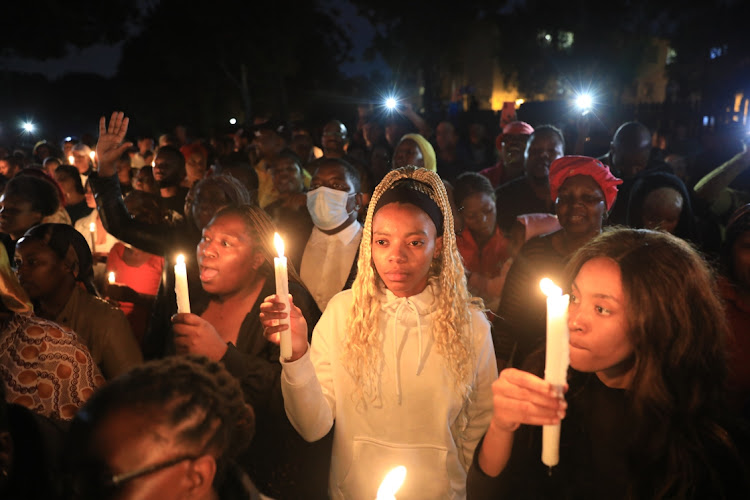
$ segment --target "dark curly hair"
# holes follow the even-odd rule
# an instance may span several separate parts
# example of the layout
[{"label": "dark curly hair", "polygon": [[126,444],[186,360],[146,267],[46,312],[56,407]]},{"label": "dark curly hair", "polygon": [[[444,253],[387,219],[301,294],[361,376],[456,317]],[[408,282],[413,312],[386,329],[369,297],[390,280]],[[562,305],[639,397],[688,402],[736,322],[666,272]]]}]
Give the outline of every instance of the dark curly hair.
[{"label": "dark curly hair", "polygon": [[[91,440],[97,427],[111,415],[124,410],[132,410],[144,414],[158,416],[153,422],[177,430],[176,441],[197,453],[206,450],[216,458],[217,470],[213,485],[215,490],[219,490],[224,480],[227,467],[250,443],[255,430],[255,415],[251,407],[245,403],[239,382],[219,363],[202,356],[186,355],[170,357],[145,363],[114,379],[94,394],[79,411],[71,424],[69,445],[77,450],[72,453],[74,460],[80,460],[92,444]],[[73,463],[71,473],[76,476],[77,465]]]}]

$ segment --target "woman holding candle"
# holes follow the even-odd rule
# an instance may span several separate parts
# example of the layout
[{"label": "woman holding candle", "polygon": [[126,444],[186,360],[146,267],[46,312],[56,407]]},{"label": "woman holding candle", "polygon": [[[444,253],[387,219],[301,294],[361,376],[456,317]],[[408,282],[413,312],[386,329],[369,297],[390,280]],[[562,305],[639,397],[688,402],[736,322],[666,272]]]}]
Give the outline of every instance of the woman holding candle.
[{"label": "woman holding candle", "polygon": [[525,243],[511,265],[504,285],[493,332],[494,345],[500,369],[506,366],[522,366],[525,358],[544,342],[546,306],[544,296],[539,289],[539,281],[545,276],[560,284],[565,264],[575,251],[601,232],[603,224],[617,196],[617,186],[623,182],[611,174],[609,168],[596,159],[582,156],[564,156],[552,162],[549,171],[550,190],[561,229],[552,233],[534,238]]},{"label": "woman holding candle", "polygon": [[[467,290],[464,272],[456,245],[452,214],[443,182],[435,173],[417,167],[407,167],[390,172],[376,189],[368,209],[358,260],[359,272],[352,289],[335,295],[314,331],[311,347],[308,343],[306,322],[292,299],[290,323],[294,356],[283,362],[282,388],[287,415],[303,437],[312,442],[329,432],[335,421],[333,458],[330,474],[331,498],[374,498],[382,478],[395,466],[404,465],[407,470],[406,480],[397,498],[459,498],[465,495],[465,478],[473,450],[489,422],[491,401],[490,385],[497,375],[487,320],[481,310],[481,300],[473,299]],[[275,343],[286,325],[276,326],[288,316],[276,297],[270,296],[261,307],[267,337]]]},{"label": "woman holding candle", "polygon": [[[565,267],[570,298],[568,325],[570,332],[570,367],[567,401],[555,395],[551,385],[532,373],[511,368],[504,370],[493,385],[494,411],[492,422],[476,455],[468,481],[469,498],[748,498],[750,487],[747,465],[747,433],[740,433],[723,410],[726,357],[724,347],[726,324],[709,267],[694,249],[676,237],[659,232],[621,228],[608,231],[583,246]],[[541,426],[562,422],[559,465],[550,471],[541,461]],[[541,356],[529,359],[529,367],[541,363]]]},{"label": "woman holding candle", "polygon": [[[166,335],[171,329],[171,317],[176,311],[174,265],[177,255],[182,254],[186,260],[188,284],[191,294],[200,290],[199,270],[195,255],[195,249],[200,239],[200,232],[219,208],[234,204],[251,203],[250,195],[244,187],[233,181],[220,181],[215,178],[207,178],[194,186],[196,195],[191,209],[192,219],[174,224],[161,221],[154,224],[133,219],[123,203],[115,166],[118,160],[131,144],[123,142],[128,129],[129,119],[121,112],[114,112],[108,124],[103,116],[100,120],[99,139],[97,144],[98,174],[92,175],[90,179],[102,221],[106,229],[117,238],[143,251],[165,257],[165,270],[148,329],[144,338],[144,356],[148,358],[161,357],[171,352],[174,340]],[[204,182],[221,189],[200,189]]]},{"label": "woman holding candle", "polygon": [[[274,264],[275,250],[273,244],[275,228],[266,213],[255,204],[222,208],[204,229],[197,253],[202,291],[197,291],[190,296],[191,314],[177,314],[172,318],[176,352],[204,355],[215,361],[221,361],[242,384],[246,399],[256,410],[258,421],[258,433],[242,462],[263,493],[275,498],[324,498],[326,494],[330,441],[312,445],[304,442],[289,424],[284,413],[280,382],[279,347],[265,341],[259,317],[262,298],[275,293]],[[314,300],[301,283],[293,266],[289,266],[289,291],[300,306],[311,332],[321,315]]]}]

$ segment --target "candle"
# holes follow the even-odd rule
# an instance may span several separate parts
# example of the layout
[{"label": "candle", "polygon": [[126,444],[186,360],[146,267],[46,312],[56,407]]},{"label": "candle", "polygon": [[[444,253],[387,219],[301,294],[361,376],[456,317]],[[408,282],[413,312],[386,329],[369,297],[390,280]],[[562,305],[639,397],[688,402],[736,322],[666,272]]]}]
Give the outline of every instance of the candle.
[{"label": "candle", "polygon": [[[543,278],[540,283],[540,287],[547,297],[547,308],[545,378],[555,389],[559,397],[563,397],[563,387],[566,382],[569,360],[569,331],[567,325],[567,315],[569,300],[569,295],[563,295],[562,290],[558,287],[548,278]],[[559,456],[560,424],[543,426],[542,462],[550,468],[559,463]]]},{"label": "candle", "polygon": [[108,282],[109,284],[113,284],[116,282],[115,277],[115,271],[114,273],[113,271],[108,273]]},{"label": "candle", "polygon": [[95,151],[90,151],[89,156],[93,164],[94,163],[95,165],[95,159],[96,155]]},{"label": "candle", "polygon": [[[274,233],[274,244],[279,256],[274,258],[274,262],[276,286],[276,294],[278,298],[284,306],[284,311],[289,313],[288,271],[287,270],[287,259],[284,255],[284,245],[283,241],[278,233]],[[280,333],[280,345],[281,357],[284,359],[292,358],[291,332],[289,328]],[[279,321],[279,324],[289,324],[289,315],[287,317]]]},{"label": "candle", "polygon": [[406,468],[403,466],[398,466],[387,473],[383,481],[378,489],[376,500],[395,500],[395,493],[399,490],[405,479],[406,475]]},{"label": "candle", "polygon": [[174,267],[175,277],[175,290],[178,313],[190,313],[190,303],[185,260],[183,255],[179,254],[176,259],[176,263]]},{"label": "candle", "polygon": [[74,163],[75,159],[73,155],[69,155],[68,157],[68,161],[70,165],[74,165]]},{"label": "candle", "polygon": [[92,243],[91,247],[92,255],[96,253],[96,223],[92,221],[89,225],[89,229]]}]

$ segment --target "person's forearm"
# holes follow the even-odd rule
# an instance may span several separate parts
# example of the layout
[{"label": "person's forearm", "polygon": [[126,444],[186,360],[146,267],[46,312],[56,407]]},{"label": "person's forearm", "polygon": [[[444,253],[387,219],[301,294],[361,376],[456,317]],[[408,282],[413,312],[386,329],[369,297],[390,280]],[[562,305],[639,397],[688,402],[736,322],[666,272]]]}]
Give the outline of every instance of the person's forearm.
[{"label": "person's forearm", "polygon": [[492,477],[496,477],[505,469],[511,454],[514,437],[514,431],[503,430],[496,426],[495,422],[491,422],[481,446],[478,457],[478,463],[482,471],[487,475]]},{"label": "person's forearm", "polygon": [[710,202],[716,199],[722,191],[726,188],[745,170],[750,166],[750,157],[746,151],[738,154],[705,176],[695,185],[694,190],[697,196]]}]

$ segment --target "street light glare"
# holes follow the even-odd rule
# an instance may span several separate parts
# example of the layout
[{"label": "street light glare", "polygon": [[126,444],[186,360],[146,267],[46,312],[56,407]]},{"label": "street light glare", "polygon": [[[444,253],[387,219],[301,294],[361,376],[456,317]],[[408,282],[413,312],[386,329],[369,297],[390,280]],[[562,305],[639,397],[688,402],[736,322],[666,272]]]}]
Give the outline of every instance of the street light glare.
[{"label": "street light glare", "polygon": [[230,118],[229,123],[232,125],[236,124],[237,122],[236,118]]},{"label": "street light glare", "polygon": [[587,110],[591,108],[592,104],[592,97],[588,94],[581,94],[576,98],[576,103],[579,108],[583,110]]},{"label": "street light glare", "polygon": [[396,109],[397,102],[395,98],[391,97],[390,97],[386,99],[385,104],[386,108],[392,111],[395,107]]},{"label": "street light glare", "polygon": [[30,133],[34,131],[35,127],[33,123],[29,122],[24,122],[23,125],[23,130]]}]

